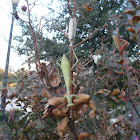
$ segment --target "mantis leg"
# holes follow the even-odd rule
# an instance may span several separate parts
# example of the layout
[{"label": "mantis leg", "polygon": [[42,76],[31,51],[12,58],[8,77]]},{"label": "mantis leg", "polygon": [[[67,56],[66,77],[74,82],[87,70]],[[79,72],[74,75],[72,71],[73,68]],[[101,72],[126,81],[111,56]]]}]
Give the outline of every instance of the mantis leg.
[{"label": "mantis leg", "polygon": [[72,80],[71,82],[76,88],[77,86]]},{"label": "mantis leg", "polygon": [[76,60],[75,64],[72,66],[71,71],[73,69],[78,62],[78,59],[73,49],[73,53]]},{"label": "mantis leg", "polygon": [[57,63],[60,68],[61,68],[61,66],[59,62],[61,58],[57,60]]}]

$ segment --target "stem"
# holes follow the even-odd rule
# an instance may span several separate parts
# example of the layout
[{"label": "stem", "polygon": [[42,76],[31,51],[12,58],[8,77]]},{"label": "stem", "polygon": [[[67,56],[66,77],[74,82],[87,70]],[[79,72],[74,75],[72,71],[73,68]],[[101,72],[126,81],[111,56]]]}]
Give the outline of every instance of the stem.
[{"label": "stem", "polygon": [[39,71],[37,61],[39,64],[40,67],[40,62],[39,57],[37,53],[37,41],[35,37],[34,31],[31,24],[30,12],[28,0],[27,1],[28,12],[29,26],[31,31],[31,35],[33,40],[33,44],[35,53],[35,62],[37,71]]},{"label": "stem", "polygon": [[[137,109],[133,103],[130,97],[129,90],[130,92],[130,86],[129,82],[128,83],[128,91],[127,96],[129,100],[129,101],[134,109],[138,117],[139,118],[136,117],[137,120],[140,125],[140,115]],[[130,81],[129,78],[130,80],[129,74],[127,72],[128,81],[129,81]]]},{"label": "stem", "polygon": [[104,127],[105,139],[106,140],[107,140],[107,136],[106,127],[106,117],[104,105],[103,103],[103,115]]},{"label": "stem", "polygon": [[[74,140],[78,140],[76,128],[75,123],[74,111],[72,107],[70,107],[69,113],[69,117],[68,128],[70,132],[71,134],[72,132],[73,138]],[[71,69],[73,65],[73,49],[71,45],[70,47],[70,80],[73,81],[73,70]],[[70,87],[71,90],[70,91],[70,94],[73,94],[73,85],[71,82]]]}]

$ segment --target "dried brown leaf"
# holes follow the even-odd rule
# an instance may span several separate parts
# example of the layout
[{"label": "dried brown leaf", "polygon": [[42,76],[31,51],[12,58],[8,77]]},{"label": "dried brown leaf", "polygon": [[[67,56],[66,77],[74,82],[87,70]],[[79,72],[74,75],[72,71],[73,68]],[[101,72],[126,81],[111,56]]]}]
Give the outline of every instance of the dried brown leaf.
[{"label": "dried brown leaf", "polygon": [[135,33],[135,30],[132,28],[127,28],[127,31],[134,33]]},{"label": "dried brown leaf", "polygon": [[105,89],[101,89],[97,92],[95,93],[100,94],[108,95],[110,92],[110,90]]},{"label": "dried brown leaf", "polygon": [[91,100],[90,99],[88,106],[89,104],[89,108],[90,107],[95,110],[95,103]]},{"label": "dried brown leaf", "polygon": [[132,26],[134,26],[133,22],[129,19],[126,21]]},{"label": "dried brown leaf", "polygon": [[89,113],[89,117],[92,118],[94,118],[95,114],[95,109],[92,109]]},{"label": "dried brown leaf", "polygon": [[49,117],[50,117],[51,113],[49,112],[45,112],[45,113],[42,117],[42,119]]},{"label": "dried brown leaf", "polygon": [[117,63],[122,64],[124,61],[124,59],[122,59],[117,62]]},{"label": "dried brown leaf", "polygon": [[58,134],[61,139],[63,139],[63,133],[60,131],[58,131]]},{"label": "dried brown leaf", "polygon": [[5,106],[10,103],[11,103],[11,101],[7,101],[5,104]]},{"label": "dried brown leaf", "polygon": [[38,102],[40,102],[37,94],[38,90],[37,90],[33,93],[32,97],[35,103],[38,104],[40,103]]},{"label": "dried brown leaf", "polygon": [[66,113],[62,113],[64,112],[58,108],[54,108],[52,111],[52,113],[55,117],[59,118],[63,117],[67,115]]},{"label": "dried brown leaf", "polygon": [[17,97],[19,95],[15,93],[12,94],[8,97],[11,99],[14,97]]},{"label": "dried brown leaf", "polygon": [[121,48],[120,47],[120,42],[117,36],[112,36],[113,38],[114,43],[117,49]]},{"label": "dried brown leaf", "polygon": [[116,95],[120,94],[120,89],[117,89],[113,90],[113,91],[112,95]]},{"label": "dried brown leaf", "polygon": [[89,7],[89,3],[86,3],[82,6],[85,8],[85,12],[90,11],[91,13],[92,9]]},{"label": "dried brown leaf", "polygon": [[89,136],[91,140],[94,140],[94,136],[95,135],[91,134]]},{"label": "dried brown leaf", "polygon": [[89,137],[89,134],[86,132],[81,132],[78,136],[78,140],[84,140],[85,138]]},{"label": "dried brown leaf", "polygon": [[122,55],[122,54],[127,47],[127,45],[129,44],[125,43],[120,47],[119,52],[119,54]]},{"label": "dried brown leaf", "polygon": [[61,132],[67,132],[68,130],[68,126],[67,128],[68,124],[68,117],[64,117],[62,120],[62,122],[57,125],[57,130]]},{"label": "dried brown leaf", "polygon": [[77,94],[78,98],[74,98],[73,100],[74,106],[75,107],[85,104],[87,104],[89,102],[90,98],[90,96],[86,94]]},{"label": "dried brown leaf", "polygon": [[110,97],[116,102],[118,102],[118,100],[114,97]]},{"label": "dried brown leaf", "polygon": [[42,97],[50,98],[52,96],[50,94],[45,87],[43,87],[42,92]]},{"label": "dried brown leaf", "polygon": [[130,9],[126,10],[125,9],[124,14],[128,14],[133,15],[135,12],[135,10],[128,10]]},{"label": "dried brown leaf", "polygon": [[64,114],[67,113],[68,109],[67,105],[63,103],[64,104],[59,104],[61,105],[57,106],[60,110],[61,108],[61,110]]},{"label": "dried brown leaf", "polygon": [[62,101],[63,97],[53,97],[49,99],[47,104],[46,107],[46,108],[50,105],[56,106],[62,103]]},{"label": "dried brown leaf", "polygon": [[59,69],[55,67],[53,68],[49,71],[48,80],[49,78],[49,83],[52,87],[56,87],[59,86],[59,85],[61,81],[60,74],[59,73]]},{"label": "dried brown leaf", "polygon": [[82,92],[84,88],[83,86],[80,86],[79,93],[83,93]]},{"label": "dried brown leaf", "polygon": [[132,22],[136,24],[138,24],[138,23],[140,20],[140,15],[136,15],[132,18]]},{"label": "dried brown leaf", "polygon": [[125,60],[123,64],[122,63],[123,68],[126,68],[130,63],[130,61],[129,60]]}]

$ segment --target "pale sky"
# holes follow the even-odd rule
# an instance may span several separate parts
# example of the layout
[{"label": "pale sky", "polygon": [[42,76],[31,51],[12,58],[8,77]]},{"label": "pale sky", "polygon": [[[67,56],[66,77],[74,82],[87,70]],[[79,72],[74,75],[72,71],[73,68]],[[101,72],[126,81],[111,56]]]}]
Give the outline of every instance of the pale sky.
[{"label": "pale sky", "polygon": [[[8,43],[10,31],[11,22],[12,4],[11,0],[0,0],[0,19],[1,17],[0,24],[0,68],[5,68],[6,59],[7,53]],[[21,68],[22,67],[27,67],[26,65],[22,66],[23,61],[24,63],[25,57],[26,56],[18,56],[16,52],[11,48],[10,60],[10,64],[9,64],[11,69],[16,71],[16,70]],[[34,14],[38,16],[39,13],[39,16],[44,16],[45,13],[47,13],[46,9],[41,7],[41,8],[36,6],[34,10],[36,13]],[[13,32],[13,36],[19,34],[20,29],[19,28],[17,25],[18,20],[17,22],[16,18],[14,22]],[[26,5],[25,0],[20,0],[20,1],[18,5],[18,9],[20,10],[21,6]],[[50,2],[52,0],[47,0],[47,2],[45,1],[45,4]],[[42,2],[44,2],[44,0],[39,0],[40,4]],[[14,45],[14,41],[12,41],[11,45]],[[33,1],[34,0],[29,0],[29,2]],[[55,4],[56,6],[56,3]],[[40,12],[37,12],[38,11]]]},{"label": "pale sky", "polygon": [[[12,3],[11,0],[1,0],[0,3],[0,16],[1,20],[0,25],[0,68],[3,68],[4,70],[5,67],[7,52],[9,36],[10,32],[11,20],[12,7]],[[24,61],[24,57],[20,57],[16,54],[12,48],[11,47],[10,63],[10,67],[12,70],[16,70],[22,67],[21,65]],[[13,31],[13,36],[16,35],[17,29],[16,22],[17,22],[15,19]],[[21,1],[24,1],[22,0],[21,0],[19,4],[20,7]]]}]

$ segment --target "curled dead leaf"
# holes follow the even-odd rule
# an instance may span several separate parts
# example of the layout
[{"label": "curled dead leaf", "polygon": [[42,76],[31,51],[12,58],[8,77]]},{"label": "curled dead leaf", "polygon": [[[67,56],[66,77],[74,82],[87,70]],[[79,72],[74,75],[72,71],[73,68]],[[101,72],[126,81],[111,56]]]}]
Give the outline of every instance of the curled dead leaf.
[{"label": "curled dead leaf", "polygon": [[124,61],[124,59],[122,59],[117,62],[117,63],[122,64]]},{"label": "curled dead leaf", "polygon": [[90,135],[86,132],[81,132],[78,136],[78,140],[83,140],[89,136]]},{"label": "curled dead leaf", "polygon": [[95,114],[95,109],[92,109],[89,113],[89,117],[92,118],[94,118]]},{"label": "curled dead leaf", "polygon": [[79,93],[81,93],[83,91],[84,87],[82,86],[80,86]]},{"label": "curled dead leaf", "polygon": [[47,89],[44,87],[43,86],[42,93],[42,97],[50,98],[51,96]]},{"label": "curled dead leaf", "polygon": [[74,108],[81,105],[86,104],[89,102],[90,98],[90,96],[86,94],[77,94],[78,98],[74,98],[73,100],[74,106]]},{"label": "curled dead leaf", "polygon": [[68,130],[68,126],[67,128],[68,124],[68,117],[64,117],[62,120],[62,122],[57,125],[57,130],[63,132],[67,132]]},{"label": "curled dead leaf", "polygon": [[58,134],[61,139],[63,138],[63,133],[60,131],[58,131]]},{"label": "curled dead leaf", "polygon": [[14,93],[10,95],[9,98],[11,99],[18,96],[18,94],[16,93]]},{"label": "curled dead leaf", "polygon": [[112,96],[113,94],[113,96],[116,95],[120,94],[120,89],[117,89],[113,90]]},{"label": "curled dead leaf", "polygon": [[135,10],[126,10],[125,9],[124,14],[128,14],[133,15],[135,12]]},{"label": "curled dead leaf", "polygon": [[51,113],[49,112],[45,112],[43,116],[42,115],[42,119],[44,119],[51,116]]},{"label": "curled dead leaf", "polygon": [[50,105],[56,106],[62,103],[62,101],[63,97],[53,97],[49,99],[47,104],[45,108],[46,108]]},{"label": "curled dead leaf", "polygon": [[89,3],[86,3],[82,6],[85,8],[85,12],[90,11],[91,13],[92,9],[89,7]]},{"label": "curled dead leaf", "polygon": [[121,48],[120,47],[120,42],[117,36],[112,36],[113,38],[114,43],[117,49]]},{"label": "curled dead leaf", "polygon": [[52,111],[52,113],[55,117],[59,118],[63,117],[67,115],[66,113],[62,113],[64,112],[58,108],[54,108]]},{"label": "curled dead leaf", "polygon": [[114,97],[110,97],[116,102],[118,102],[118,100]]},{"label": "curled dead leaf", "polygon": [[91,140],[94,140],[94,136],[95,135],[91,134],[89,136]]},{"label": "curled dead leaf", "polygon": [[67,113],[68,109],[67,105],[63,103],[61,104],[58,106],[57,106],[60,110],[61,108],[61,110],[64,114]]},{"label": "curled dead leaf", "polygon": [[110,90],[105,89],[101,89],[97,92],[95,93],[100,94],[108,95],[110,92]]},{"label": "curled dead leaf", "polygon": [[119,52],[119,54],[122,55],[122,54],[127,47],[127,45],[129,44],[125,43],[120,47]]},{"label": "curled dead leaf", "polygon": [[135,15],[132,19],[133,23],[138,24],[138,23],[140,20],[140,15]]},{"label": "curled dead leaf", "polygon": [[35,103],[38,104],[39,104],[40,100],[39,102],[39,98],[37,94],[38,92],[38,90],[37,90],[33,93],[32,97]]},{"label": "curled dead leaf", "polygon": [[90,99],[88,106],[89,104],[89,108],[90,107],[95,110],[95,103],[91,100]]},{"label": "curled dead leaf", "polygon": [[133,26],[134,25],[132,21],[129,19],[126,21],[131,25]]},{"label": "curled dead leaf", "polygon": [[135,33],[135,30],[132,28],[127,28],[127,31],[134,33]]},{"label": "curled dead leaf", "polygon": [[65,117],[68,110],[68,109],[65,103],[62,103],[62,101],[63,97],[53,97],[51,98],[50,98],[45,108],[45,111],[42,113],[44,114],[42,118],[42,119],[52,116],[59,118]]},{"label": "curled dead leaf", "polygon": [[125,68],[128,66],[129,66],[130,62],[130,61],[126,59],[122,65],[124,69]]},{"label": "curled dead leaf", "polygon": [[52,87],[56,87],[60,84],[61,80],[59,72],[59,69],[55,67],[50,70],[48,75],[49,83]]}]

